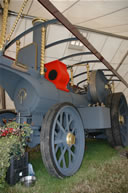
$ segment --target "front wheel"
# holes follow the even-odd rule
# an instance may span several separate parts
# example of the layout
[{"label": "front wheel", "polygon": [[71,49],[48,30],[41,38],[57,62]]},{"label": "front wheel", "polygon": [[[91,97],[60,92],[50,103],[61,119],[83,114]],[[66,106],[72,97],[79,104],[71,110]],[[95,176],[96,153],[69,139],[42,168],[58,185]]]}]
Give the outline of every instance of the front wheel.
[{"label": "front wheel", "polygon": [[43,122],[43,126],[41,132],[41,152],[43,161],[45,166],[50,174],[59,178],[64,178],[64,177],[73,175],[79,169],[83,159],[85,143],[85,139],[84,130],[81,118],[79,113],[75,107],[71,104],[67,103],[62,103],[64,104],[59,104],[52,107],[47,113],[45,117]]}]

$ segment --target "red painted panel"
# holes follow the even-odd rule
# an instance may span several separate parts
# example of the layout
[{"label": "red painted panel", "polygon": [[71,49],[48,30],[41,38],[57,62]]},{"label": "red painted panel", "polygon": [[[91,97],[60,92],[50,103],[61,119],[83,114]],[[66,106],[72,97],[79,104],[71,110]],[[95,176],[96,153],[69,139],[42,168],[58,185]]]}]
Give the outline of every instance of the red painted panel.
[{"label": "red painted panel", "polygon": [[68,74],[66,65],[63,63],[57,60],[50,62],[46,64],[45,65],[46,70],[47,70],[45,74],[45,78],[54,84],[55,84],[56,88],[64,91],[69,92],[68,88],[67,90],[67,85],[69,81],[70,77],[69,79],[69,74]]}]

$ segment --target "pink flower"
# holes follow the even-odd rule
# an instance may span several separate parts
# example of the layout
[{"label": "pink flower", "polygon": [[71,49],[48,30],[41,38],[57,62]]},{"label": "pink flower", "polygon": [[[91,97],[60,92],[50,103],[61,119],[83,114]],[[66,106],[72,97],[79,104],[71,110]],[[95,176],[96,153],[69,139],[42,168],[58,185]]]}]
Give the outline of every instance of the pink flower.
[{"label": "pink flower", "polygon": [[8,132],[11,133],[13,132],[13,128],[8,128]]},{"label": "pink flower", "polygon": [[1,136],[6,136],[8,132],[6,131],[4,131]]}]

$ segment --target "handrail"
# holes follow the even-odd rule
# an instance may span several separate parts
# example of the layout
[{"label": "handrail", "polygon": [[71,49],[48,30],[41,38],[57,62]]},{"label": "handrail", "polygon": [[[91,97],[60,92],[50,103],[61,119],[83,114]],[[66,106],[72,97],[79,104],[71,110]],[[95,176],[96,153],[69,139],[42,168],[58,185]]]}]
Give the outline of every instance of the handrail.
[{"label": "handrail", "polygon": [[77,88],[79,85],[80,84],[83,82],[87,81],[88,80],[86,79],[83,80],[77,83]]},{"label": "handrail", "polygon": [[[87,71],[86,71],[84,72],[83,72],[73,76],[73,78],[75,78],[79,76],[83,75],[87,73]],[[102,71],[111,71],[108,69],[99,69]],[[91,72],[92,72],[92,70],[88,71]],[[112,76],[113,76],[113,75],[109,75]],[[114,75],[114,76],[115,76],[116,75]]]},{"label": "handrail", "polygon": [[68,42],[73,41],[80,41],[76,38],[75,37],[71,38],[68,38],[57,41],[52,43],[45,46],[45,50],[46,49],[59,44]]},{"label": "handrail", "polygon": [[89,61],[84,61],[73,64],[74,65],[67,66],[67,68],[71,68],[75,66],[81,65],[81,64],[94,63],[101,63],[101,61],[97,60],[87,60]]},{"label": "handrail", "polygon": [[18,40],[29,33],[35,30],[44,26],[46,26],[50,24],[53,24],[57,22],[57,19],[51,19],[53,20],[46,21],[42,23],[36,25],[28,29],[19,35],[11,41],[5,46],[5,51],[7,49],[12,45]]},{"label": "handrail", "polygon": [[90,52],[80,52],[82,53],[77,53],[66,56],[58,59],[60,61],[64,60],[68,58],[79,56],[84,55],[92,55],[92,53]]}]

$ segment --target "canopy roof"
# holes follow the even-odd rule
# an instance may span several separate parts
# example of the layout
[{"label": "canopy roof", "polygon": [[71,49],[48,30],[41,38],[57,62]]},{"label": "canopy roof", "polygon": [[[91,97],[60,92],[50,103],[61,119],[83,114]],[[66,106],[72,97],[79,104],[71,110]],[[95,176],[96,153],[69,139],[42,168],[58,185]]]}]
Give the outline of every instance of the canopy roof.
[{"label": "canopy roof", "polygon": [[[60,12],[64,14],[74,25],[98,30],[120,35],[128,37],[128,0],[97,0],[64,0],[66,1],[60,0],[51,0],[52,3],[58,8]],[[24,11],[24,14],[42,18],[49,19],[53,18],[53,16],[44,8],[43,8],[37,0],[29,0],[26,7]],[[23,2],[23,0],[10,0],[9,10],[16,12],[18,12],[20,7]]]}]

